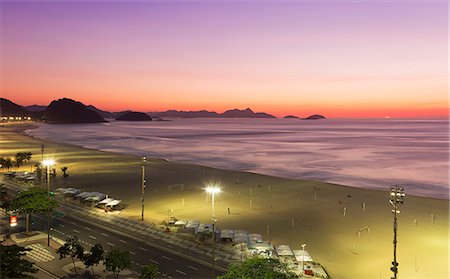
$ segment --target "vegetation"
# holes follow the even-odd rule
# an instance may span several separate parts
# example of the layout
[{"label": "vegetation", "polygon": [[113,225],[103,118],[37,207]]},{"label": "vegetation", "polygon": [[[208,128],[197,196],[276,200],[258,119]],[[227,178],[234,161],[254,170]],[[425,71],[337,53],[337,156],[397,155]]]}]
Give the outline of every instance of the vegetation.
[{"label": "vegetation", "polygon": [[142,279],[156,279],[159,273],[158,266],[154,264],[148,264],[144,266],[141,271],[141,275],[137,278]]},{"label": "vegetation", "polygon": [[2,169],[6,169],[5,168],[9,171],[9,169],[13,167],[13,160],[12,162],[11,158],[5,158],[1,157],[0,160],[0,164]]},{"label": "vegetation", "polygon": [[17,152],[15,156],[15,160],[14,165],[19,168],[21,166],[25,163],[31,160],[32,156],[32,153],[28,152]]},{"label": "vegetation", "polygon": [[65,257],[70,256],[72,260],[74,268],[75,274],[77,274],[77,271],[75,263],[75,258],[78,258],[79,260],[83,260],[84,254],[84,248],[76,237],[72,237],[68,239],[67,239],[65,244],[57,249],[56,252],[60,257],[60,259],[67,258]]},{"label": "vegetation", "polygon": [[11,201],[10,205],[10,209],[17,211],[19,214],[26,213],[26,232],[29,233],[29,225],[30,217],[32,213],[41,213],[52,214],[53,210],[57,207],[57,202],[52,198],[48,196],[47,191],[41,188],[35,187],[28,190],[21,192]]},{"label": "vegetation", "polygon": [[8,246],[0,245],[0,264],[1,268],[0,277],[1,279],[12,278],[36,278],[28,274],[31,273],[36,273],[37,269],[33,267],[33,263],[25,259],[20,258],[25,254],[26,251],[31,251],[31,249],[27,249],[16,245]]},{"label": "vegetation", "polygon": [[87,268],[91,267],[93,277],[95,277],[94,270],[94,266],[97,265],[103,260],[104,256],[104,251],[103,247],[99,244],[95,244],[91,249],[89,253],[83,255],[82,259],[81,259],[83,263]]},{"label": "vegetation", "polygon": [[227,272],[221,276],[217,277],[220,279],[283,279],[287,279],[296,278],[295,275],[287,271],[286,266],[277,259],[252,258],[240,263],[232,263],[228,268]]},{"label": "vegetation", "polygon": [[66,178],[70,175],[67,173],[68,168],[69,167],[65,166],[61,168],[61,170],[63,173],[63,177]]},{"label": "vegetation", "polygon": [[129,257],[129,251],[121,251],[120,249],[116,248],[112,248],[109,253],[106,254],[104,262],[106,270],[112,272],[113,272],[115,278],[118,278],[119,273],[123,270],[131,267],[131,261]]}]

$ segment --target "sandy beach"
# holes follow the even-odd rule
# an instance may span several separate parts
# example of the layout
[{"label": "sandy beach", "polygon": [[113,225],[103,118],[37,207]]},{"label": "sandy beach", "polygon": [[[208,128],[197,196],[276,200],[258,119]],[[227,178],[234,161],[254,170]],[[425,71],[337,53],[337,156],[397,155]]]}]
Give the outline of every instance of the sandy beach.
[{"label": "sandy beach", "polygon": [[[147,164],[147,189],[145,197],[145,215],[148,222],[159,223],[166,219],[168,210],[172,210],[171,215],[181,219],[191,219],[210,222],[210,201],[203,189],[207,184],[220,184],[223,191],[216,199],[216,214],[220,228],[243,229],[253,233],[261,233],[266,240],[271,239],[273,244],[288,244],[294,249],[299,249],[304,242],[313,259],[323,265],[332,278],[343,279],[368,279],[391,278],[390,265],[392,258],[392,217],[388,191],[390,185],[386,185],[386,191],[367,190],[314,181],[286,179],[250,173],[220,170],[203,166],[184,164],[149,158]],[[57,187],[72,187],[103,192],[122,200],[127,207],[121,214],[136,219],[140,217],[140,182],[141,158],[137,157],[98,151],[65,144],[44,141],[24,135],[20,131],[31,127],[30,124],[0,127],[0,157],[12,157],[17,152],[33,152],[33,161],[20,168],[28,172],[41,158],[41,144],[45,145],[45,158],[56,159]],[[407,197],[399,215],[398,250],[399,278],[419,279],[426,278],[444,279],[449,277],[449,203],[448,196],[441,199],[408,196],[408,188],[405,184]],[[69,177],[65,180],[60,169],[67,165]]]}]

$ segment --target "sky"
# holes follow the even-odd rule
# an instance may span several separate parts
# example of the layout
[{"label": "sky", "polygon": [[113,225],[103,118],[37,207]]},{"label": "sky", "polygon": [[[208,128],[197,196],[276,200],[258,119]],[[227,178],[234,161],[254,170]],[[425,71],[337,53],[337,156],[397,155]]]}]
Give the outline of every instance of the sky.
[{"label": "sky", "polygon": [[19,1],[0,1],[0,36],[1,96],[23,105],[40,104],[45,105],[55,99],[67,97],[111,111],[130,109],[139,111],[188,110],[213,110],[219,112],[235,108],[250,108],[280,116],[291,114],[302,116],[317,113],[332,117],[415,117],[448,116],[448,1],[346,1],[342,0],[316,1],[96,1]]}]

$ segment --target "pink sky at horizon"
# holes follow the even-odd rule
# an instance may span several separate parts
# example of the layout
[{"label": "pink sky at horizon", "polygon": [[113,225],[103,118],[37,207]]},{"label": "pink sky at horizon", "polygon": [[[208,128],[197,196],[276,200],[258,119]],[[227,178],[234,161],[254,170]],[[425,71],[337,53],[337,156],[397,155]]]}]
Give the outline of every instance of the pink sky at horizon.
[{"label": "pink sky at horizon", "polygon": [[317,113],[332,117],[413,117],[448,116],[448,71],[447,66],[448,6],[446,2],[407,3],[403,2],[375,3],[249,2],[96,2],[19,2],[1,2],[1,96],[23,105],[39,104],[46,105],[52,100],[67,97],[110,111],[117,111],[129,109],[141,111],[184,110],[210,110],[220,112],[228,109],[249,107],[256,111],[263,111],[280,117],[290,114],[304,116]]}]

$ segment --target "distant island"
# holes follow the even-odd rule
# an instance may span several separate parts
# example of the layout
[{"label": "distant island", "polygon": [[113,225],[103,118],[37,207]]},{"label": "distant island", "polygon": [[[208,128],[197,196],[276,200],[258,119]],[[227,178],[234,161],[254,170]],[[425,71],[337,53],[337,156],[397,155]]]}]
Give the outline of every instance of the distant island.
[{"label": "distant island", "polygon": [[[48,106],[41,105],[21,106],[1,97],[0,100],[0,115],[6,117],[30,117],[34,120],[41,120],[50,123],[91,123],[106,122],[105,118],[126,121],[148,121],[152,120],[162,121],[168,118],[268,118],[278,118],[265,112],[254,112],[252,109],[248,108],[242,110],[238,109],[233,109],[220,113],[205,110],[193,111],[187,111],[169,110],[161,112],[135,112],[128,110],[117,112],[111,112],[99,109],[91,105],[85,105],[80,102],[68,98],[64,98],[52,101]],[[289,119],[309,120],[326,119],[323,115],[316,114],[303,118],[293,115],[288,115],[282,118]]]},{"label": "distant island", "polygon": [[325,119],[327,118],[321,115],[315,114],[310,116],[304,119],[307,120],[316,120],[321,119]]},{"label": "distant island", "polygon": [[131,111],[123,114],[116,118],[116,120],[121,121],[152,121],[152,119],[148,114],[141,112],[137,112]]},{"label": "distant island", "polygon": [[242,110],[236,109],[228,110],[220,114],[216,112],[208,111],[204,110],[196,111],[184,111],[170,110],[163,112],[148,112],[153,117],[178,118],[276,118],[275,116],[262,112],[254,112],[249,108]]}]

